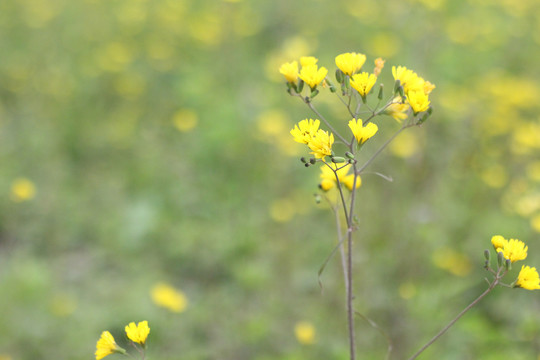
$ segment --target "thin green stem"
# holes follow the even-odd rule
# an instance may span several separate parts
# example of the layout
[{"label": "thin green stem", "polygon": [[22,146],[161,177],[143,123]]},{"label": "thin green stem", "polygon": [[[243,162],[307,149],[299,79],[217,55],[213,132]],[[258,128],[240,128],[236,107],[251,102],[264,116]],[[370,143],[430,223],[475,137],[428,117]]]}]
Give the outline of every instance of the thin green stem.
[{"label": "thin green stem", "polygon": [[484,292],[464,309],[438,333],[412,356],[408,360],[414,360],[431,345],[436,341],[451,327],[467,312],[477,304],[481,300],[488,294],[499,284],[500,280],[506,273],[506,271],[501,275],[502,268],[500,268],[496,275],[494,280]]}]

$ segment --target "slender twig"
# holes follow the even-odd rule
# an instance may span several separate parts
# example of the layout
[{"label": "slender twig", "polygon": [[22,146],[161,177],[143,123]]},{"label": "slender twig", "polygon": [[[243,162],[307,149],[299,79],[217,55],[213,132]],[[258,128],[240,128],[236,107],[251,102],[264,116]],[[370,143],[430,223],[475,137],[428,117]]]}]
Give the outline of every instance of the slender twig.
[{"label": "slender twig", "polygon": [[498,285],[500,280],[506,273],[506,270],[501,276],[502,267],[497,273],[494,280],[484,292],[464,309],[438,333],[412,356],[408,360],[414,360],[424,351],[437,340],[451,327],[467,312],[489,293]]}]

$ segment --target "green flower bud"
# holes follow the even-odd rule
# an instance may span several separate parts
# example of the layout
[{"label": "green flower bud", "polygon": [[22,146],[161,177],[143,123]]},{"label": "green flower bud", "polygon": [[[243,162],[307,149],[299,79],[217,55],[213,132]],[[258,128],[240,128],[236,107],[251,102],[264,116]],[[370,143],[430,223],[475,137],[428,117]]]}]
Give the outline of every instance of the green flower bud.
[{"label": "green flower bud", "polygon": [[342,163],[346,161],[346,159],[342,157],[332,157],[332,162],[337,163]]},{"label": "green flower bud", "polygon": [[484,256],[487,261],[490,261],[490,251],[486,249],[485,251],[484,249]]},{"label": "green flower bud", "polygon": [[313,90],[312,88],[311,96],[310,96],[312,100],[315,96],[317,96],[319,92],[319,90],[317,89]]},{"label": "green flower bud", "polygon": [[345,154],[346,157],[350,159],[354,159],[355,157],[353,156],[355,155],[350,152],[348,150]]},{"label": "green flower bud", "polygon": [[380,84],[378,95],[378,99],[381,100],[383,99],[383,91],[384,85],[382,84]]},{"label": "green flower bud", "polygon": [[[300,79],[299,78],[299,82],[297,88],[297,89],[294,89],[298,92],[296,93],[301,93],[303,89],[304,85],[304,81]],[[296,88],[296,86],[294,87]]]},{"label": "green flower bud", "polygon": [[398,80],[396,80],[394,88],[394,93],[395,95],[398,91],[398,90],[401,86],[401,82],[398,78]]},{"label": "green flower bud", "polygon": [[339,83],[342,83],[343,81],[344,76],[343,72],[339,69],[336,69],[335,75],[336,79]]},{"label": "green flower bud", "polygon": [[497,257],[497,259],[498,267],[502,267],[504,262],[504,256],[502,252],[498,252]]},{"label": "green flower bud", "polygon": [[511,265],[511,261],[510,259],[506,259],[505,264],[506,271],[507,270],[511,270],[512,266]]}]

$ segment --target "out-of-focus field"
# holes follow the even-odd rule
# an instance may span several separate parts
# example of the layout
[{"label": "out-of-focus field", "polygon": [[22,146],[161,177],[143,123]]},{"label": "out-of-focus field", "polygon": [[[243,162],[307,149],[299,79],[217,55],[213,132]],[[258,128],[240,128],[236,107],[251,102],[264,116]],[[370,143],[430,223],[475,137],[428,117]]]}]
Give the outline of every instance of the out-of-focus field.
[{"label": "out-of-focus field", "polygon": [[[130,321],[149,320],[148,357],[156,359],[291,360],[346,359],[348,350],[342,277],[337,256],[322,275],[323,291],[318,287],[317,271],[336,243],[334,221],[329,209],[314,202],[319,173],[316,167],[305,169],[297,158],[308,153],[287,134],[295,122],[314,115],[298,99],[290,98],[278,70],[281,63],[312,54],[334,74],[334,56],[350,50],[367,54],[366,70],[379,55],[387,60],[380,80],[392,89],[391,65],[405,65],[438,86],[430,96],[435,113],[424,126],[406,131],[370,168],[391,177],[393,182],[366,173],[358,201],[360,225],[355,244],[355,307],[373,320],[393,339],[393,359],[405,359],[486,288],[482,253],[494,234],[521,239],[529,245],[528,265],[540,266],[540,3],[535,0],[272,1],[104,0],[2,0],[0,8],[0,360],[61,359],[90,359],[101,331],[109,330],[123,346],[123,327]],[[420,358],[447,360],[488,359],[535,360],[540,352],[540,305],[537,292],[499,287]],[[387,344],[384,337],[366,322],[357,319],[358,359],[384,359]],[[181,291],[189,302],[173,311],[157,305],[150,294],[162,282]],[[366,146],[365,157],[400,127],[392,118],[379,119],[380,133]],[[316,98],[325,114],[344,114],[336,98],[323,94]],[[302,321],[316,329],[310,345],[298,341],[293,330]],[[514,278],[522,265],[517,263],[508,278]]]}]

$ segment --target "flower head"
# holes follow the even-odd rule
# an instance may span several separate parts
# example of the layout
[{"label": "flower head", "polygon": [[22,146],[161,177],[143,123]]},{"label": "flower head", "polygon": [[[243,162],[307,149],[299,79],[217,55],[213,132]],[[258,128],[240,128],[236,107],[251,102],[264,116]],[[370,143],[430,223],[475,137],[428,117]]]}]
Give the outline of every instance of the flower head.
[{"label": "flower head", "polygon": [[334,140],[333,134],[319,129],[316,134],[311,140],[308,144],[308,147],[314,152],[310,152],[317,158],[319,158],[324,160],[325,156],[330,156],[332,153],[332,147]]},{"label": "flower head", "polygon": [[279,72],[285,76],[286,80],[290,83],[296,83],[296,82],[298,78],[298,62],[296,61],[292,61],[294,62],[285,63],[280,67]]},{"label": "flower head", "polygon": [[115,341],[113,337],[109,331],[103,331],[101,336],[96,345],[96,353],[95,351],[96,360],[99,360],[111,354],[118,352],[125,353],[125,350],[118,346]]},{"label": "flower head", "polygon": [[353,75],[350,81],[351,86],[358,91],[361,96],[364,97],[370,92],[373,86],[377,82],[377,78],[374,74],[370,74],[366,72],[361,73]]},{"label": "flower head", "polygon": [[396,82],[398,79],[406,94],[411,88],[414,88],[414,85],[418,84],[418,75],[413,71],[402,66],[397,67],[393,66],[392,69],[392,74]]},{"label": "flower head", "polygon": [[146,341],[148,335],[151,329],[148,326],[148,321],[141,321],[137,325],[133,322],[126,326],[125,329],[128,338],[135,343],[140,343],[138,344],[144,345]]},{"label": "flower head", "polygon": [[504,243],[503,247],[498,249],[497,252],[502,252],[505,259],[509,259],[513,263],[517,261],[526,259],[527,255],[528,246],[526,246],[522,241],[515,239],[511,239]]},{"label": "flower head", "polygon": [[304,119],[297,124],[290,132],[296,142],[302,143],[307,145],[316,134],[319,128],[320,122],[317,118],[316,120],[310,119]]},{"label": "flower head", "polygon": [[345,74],[351,76],[355,73],[361,69],[366,60],[366,56],[364,54],[354,53],[345,53],[338,55],[335,59],[336,66]]},{"label": "flower head", "polygon": [[385,62],[386,61],[379,57],[374,62],[375,66],[374,70],[374,74],[375,76],[379,76],[384,66]]},{"label": "flower head", "polygon": [[401,97],[397,97],[395,98],[394,98],[391,104],[385,109],[384,113],[393,117],[396,121],[400,122],[408,117],[407,111],[408,111],[410,107],[409,104],[401,102]]},{"label": "flower head", "polygon": [[318,68],[318,66],[314,64],[302,67],[299,77],[307,84],[313,89],[323,81],[329,71],[324,67]]},{"label": "flower head", "polygon": [[520,287],[524,289],[531,290],[540,289],[540,278],[538,273],[535,267],[531,267],[523,265],[515,285],[516,287]]},{"label": "flower head", "polygon": [[496,252],[502,251],[502,248],[509,242],[503,236],[499,235],[496,235],[491,238],[491,242]]},{"label": "flower head", "polygon": [[423,90],[411,90],[407,93],[408,99],[408,101],[415,114],[429,109],[430,102],[428,97],[429,96],[425,94]]},{"label": "flower head", "polygon": [[[331,163],[321,165],[321,172],[320,176],[321,180],[320,187],[323,191],[327,191],[331,189],[337,185],[336,174],[338,179],[340,183],[344,184],[348,190],[352,190],[354,181],[354,174],[348,174],[349,170],[352,166],[350,164],[343,166],[337,166],[340,164]],[[356,184],[356,188],[359,188],[361,185],[361,180],[360,176],[357,176]],[[333,171],[337,169],[336,173],[335,175]]]},{"label": "flower head", "polygon": [[315,57],[311,56],[304,56],[300,58],[300,63],[302,67],[304,67],[310,65],[316,65],[318,61],[319,60]]},{"label": "flower head", "polygon": [[378,130],[378,126],[375,124],[370,122],[364,126],[363,125],[362,119],[351,119],[348,125],[359,144],[362,144],[376,134]]}]

